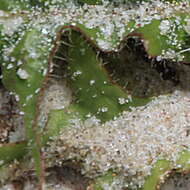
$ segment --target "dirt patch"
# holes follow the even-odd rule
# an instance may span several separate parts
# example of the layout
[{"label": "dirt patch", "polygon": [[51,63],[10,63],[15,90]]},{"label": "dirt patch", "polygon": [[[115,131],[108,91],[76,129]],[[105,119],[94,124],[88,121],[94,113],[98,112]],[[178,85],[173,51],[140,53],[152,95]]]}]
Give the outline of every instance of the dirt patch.
[{"label": "dirt patch", "polygon": [[[78,171],[74,168],[67,166],[53,166],[55,167],[48,168],[46,171],[46,178],[45,189],[48,190],[86,190],[89,184],[89,179],[81,175],[79,171]],[[31,190],[38,189],[38,181],[35,175],[34,171],[28,171],[27,173],[23,173],[23,175],[16,178],[10,181],[0,188],[0,190],[8,190],[6,189],[13,190]]]},{"label": "dirt patch", "polygon": [[6,143],[19,141],[20,140],[24,140],[24,134],[23,117],[18,107],[18,104],[14,95],[7,91],[1,82],[0,80],[0,144]]},{"label": "dirt patch", "polygon": [[162,184],[160,190],[189,190],[190,188],[190,173],[186,174],[179,173],[176,173],[172,174],[166,181],[165,179],[165,183]]}]

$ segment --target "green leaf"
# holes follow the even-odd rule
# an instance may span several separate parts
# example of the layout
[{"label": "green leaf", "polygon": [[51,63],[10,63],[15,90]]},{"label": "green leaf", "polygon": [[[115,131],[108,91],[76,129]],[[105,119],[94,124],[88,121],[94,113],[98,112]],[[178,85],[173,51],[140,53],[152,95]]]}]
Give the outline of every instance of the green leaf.
[{"label": "green leaf", "polygon": [[160,180],[161,180],[161,177],[164,176],[165,172],[171,170],[171,163],[169,161],[165,160],[158,160],[154,166],[151,172],[150,176],[148,176],[142,189],[140,190],[156,190]]},{"label": "green leaf", "polygon": [[110,171],[109,170],[106,174],[95,179],[95,181],[92,186],[92,189],[95,190],[105,190],[104,186],[107,185],[105,186],[110,186],[111,188],[111,185],[115,176],[116,175],[112,172]]},{"label": "green leaf", "polygon": [[[38,30],[34,29],[29,29],[31,30],[26,31],[24,36],[17,44],[13,50],[10,55],[12,59],[8,61],[3,65],[2,70],[3,77],[2,81],[4,85],[9,91],[14,92],[18,99],[19,108],[23,112],[24,116],[23,115],[24,121],[24,125],[26,129],[26,133],[27,139],[30,143],[31,150],[33,153],[34,158],[36,162],[36,168],[39,174],[40,173],[40,169],[39,165],[40,161],[40,146],[38,140],[38,129],[34,128],[35,122],[36,122],[38,109],[37,108],[38,95],[43,83],[44,75],[44,70],[46,70],[47,64],[47,58],[46,54],[48,51],[48,46],[42,44],[44,43],[42,34]],[[10,63],[12,65],[10,69],[9,67]]]},{"label": "green leaf", "polygon": [[23,142],[13,143],[2,145],[1,144],[0,151],[0,162],[1,160],[3,165],[12,161],[16,159],[21,159],[28,151],[27,143],[24,140]]}]

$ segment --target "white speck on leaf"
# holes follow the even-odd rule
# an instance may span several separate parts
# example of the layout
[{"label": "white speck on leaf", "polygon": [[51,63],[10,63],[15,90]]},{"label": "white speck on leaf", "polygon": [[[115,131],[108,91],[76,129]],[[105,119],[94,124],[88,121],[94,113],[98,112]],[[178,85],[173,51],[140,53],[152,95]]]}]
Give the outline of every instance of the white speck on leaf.
[{"label": "white speck on leaf", "polygon": [[28,79],[29,75],[27,72],[28,71],[22,70],[24,69],[19,68],[17,72],[17,76],[18,74],[19,78],[24,79]]}]

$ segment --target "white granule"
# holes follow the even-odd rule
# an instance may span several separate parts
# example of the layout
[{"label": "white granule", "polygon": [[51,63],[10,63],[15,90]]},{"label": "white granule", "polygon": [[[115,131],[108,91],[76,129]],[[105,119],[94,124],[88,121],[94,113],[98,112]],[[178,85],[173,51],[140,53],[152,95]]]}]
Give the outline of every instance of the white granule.
[{"label": "white granule", "polygon": [[173,94],[160,96],[145,106],[133,108],[131,112],[125,111],[120,117],[115,120],[110,121],[102,125],[95,119],[89,119],[83,123],[79,120],[76,120],[74,126],[67,130],[63,130],[60,134],[60,136],[55,138],[47,150],[48,156],[57,151],[61,158],[56,157],[56,162],[54,159],[53,164],[59,163],[67,159],[82,160],[82,173],[89,177],[95,177],[96,175],[104,173],[110,169],[117,172],[133,181],[132,188],[142,185],[146,176],[150,174],[150,171],[153,165],[158,159],[165,158],[175,162],[178,157],[178,153],[185,148],[183,147],[190,148],[190,136],[188,136],[190,115],[190,96],[186,92],[176,91]]},{"label": "white granule", "polygon": [[7,67],[8,70],[13,68],[14,67],[13,64],[8,64]]},{"label": "white granule", "polygon": [[168,20],[164,20],[162,21],[161,22],[159,27],[160,31],[160,32],[162,35],[166,35],[170,29],[171,25],[170,21]]},{"label": "white granule", "polygon": [[17,72],[17,75],[22,79],[28,79],[29,75],[27,72],[28,71],[22,70],[24,69],[19,68]]},{"label": "white granule", "polygon": [[186,25],[184,27],[185,31],[190,35],[190,19],[186,19]]}]

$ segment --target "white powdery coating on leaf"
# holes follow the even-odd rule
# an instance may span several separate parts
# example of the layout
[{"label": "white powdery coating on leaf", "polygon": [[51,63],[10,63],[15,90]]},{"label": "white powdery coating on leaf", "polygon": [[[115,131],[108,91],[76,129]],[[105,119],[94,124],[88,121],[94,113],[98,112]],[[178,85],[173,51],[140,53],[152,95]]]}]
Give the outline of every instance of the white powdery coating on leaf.
[{"label": "white powdery coating on leaf", "polygon": [[[113,39],[116,38],[115,40],[119,43],[125,37],[126,33],[126,27],[129,22],[134,20],[135,24],[131,29],[129,27],[130,33],[136,29],[152,22],[152,20],[161,20],[167,18],[169,21],[171,17],[176,17],[175,13],[179,11],[181,12],[188,13],[190,10],[190,3],[187,1],[181,1],[178,5],[166,2],[167,3],[157,0],[146,3],[143,3],[130,9],[126,6],[120,5],[116,7],[111,4],[95,5],[85,5],[81,7],[76,6],[72,4],[72,6],[68,6],[67,8],[59,9],[56,7],[50,7],[50,13],[42,15],[35,12],[36,19],[32,21],[31,25],[35,27],[40,29],[45,35],[47,32],[54,37],[56,32],[61,25],[63,26],[66,24],[77,25],[78,23],[83,25],[89,29],[97,29],[96,41],[100,47],[105,50],[116,50],[118,45]],[[164,20],[161,26],[161,33],[165,34],[168,30],[173,24],[169,25]]]},{"label": "white powdery coating on leaf", "polygon": [[189,129],[190,107],[190,96],[180,91],[177,91],[171,95],[160,96],[145,106],[133,108],[131,112],[125,112],[117,119],[101,125],[94,119],[85,123],[75,121],[75,127],[62,131],[60,134],[49,147],[48,152],[58,152],[61,158],[57,159],[57,163],[61,162],[68,159],[78,159],[83,161],[83,173],[88,176],[93,177],[100,173],[104,173],[110,169],[111,169],[132,179],[133,183],[131,187],[141,186],[144,182],[144,177],[150,174],[151,167],[159,159],[165,158],[175,162],[178,157],[178,153],[184,149],[184,147],[190,148],[190,136],[186,135]]},{"label": "white powdery coating on leaf", "polygon": [[[5,34],[9,35],[9,36],[13,35],[13,34],[17,29],[23,22],[23,18],[21,17],[12,17],[9,15],[1,16],[0,14],[0,24],[4,25],[3,26],[3,30],[1,31]],[[1,13],[3,13],[2,10]]]},{"label": "white powdery coating on leaf", "polygon": [[186,21],[186,25],[184,27],[185,31],[190,35],[190,19],[187,19]]},{"label": "white powdery coating on leaf", "polygon": [[58,81],[54,80],[50,82],[44,93],[45,94],[41,103],[40,106],[41,113],[39,119],[40,126],[44,126],[47,120],[49,112],[52,110],[57,110],[66,108],[70,103],[71,101],[71,91],[66,85],[64,81]]}]

